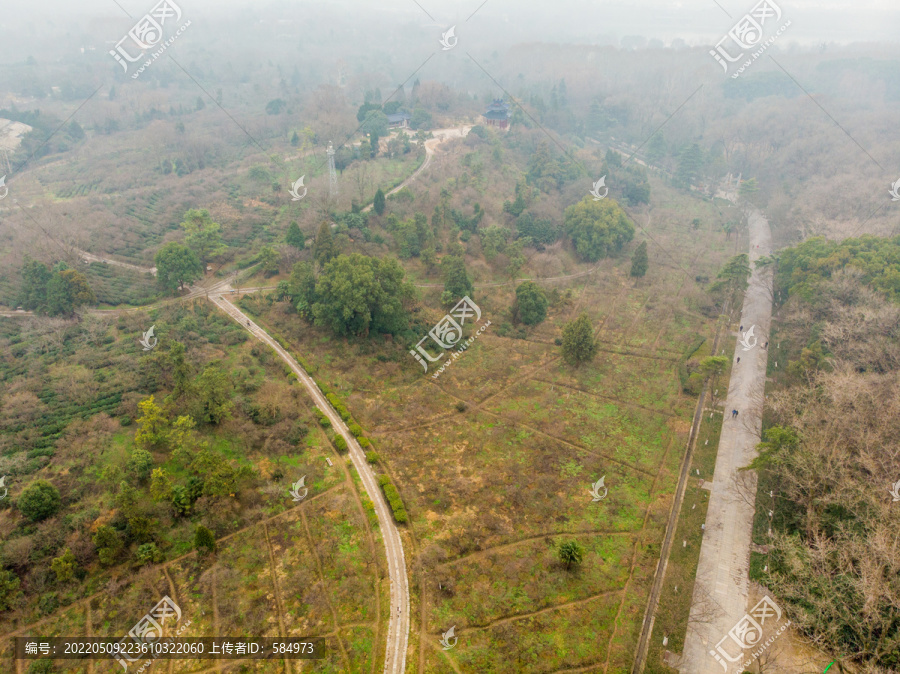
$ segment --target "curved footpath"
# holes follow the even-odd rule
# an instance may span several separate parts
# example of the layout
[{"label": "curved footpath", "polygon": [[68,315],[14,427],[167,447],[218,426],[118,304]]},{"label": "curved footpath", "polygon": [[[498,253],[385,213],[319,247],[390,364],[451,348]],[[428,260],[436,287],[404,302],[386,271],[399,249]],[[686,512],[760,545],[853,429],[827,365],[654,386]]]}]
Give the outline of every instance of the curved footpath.
[{"label": "curved footpath", "polygon": [[382,495],[373,471],[366,461],[362,448],[314,381],[291,355],[266,332],[220,294],[209,294],[209,299],[258,339],[271,347],[288,365],[308,391],[317,406],[328,418],[334,429],[342,435],[347,442],[351,459],[374,506],[385,545],[390,581],[390,609],[384,674],[403,674],[405,666],[409,627],[409,593],[404,552],[401,538],[390,511]]},{"label": "curved footpath", "polygon": [[[415,180],[429,165],[438,145],[451,138],[464,138],[473,127],[465,125],[464,126],[446,129],[438,129],[431,132],[434,137],[425,141],[424,145],[426,152],[426,157],[421,166],[417,169],[405,180],[384,195],[389,196],[395,194]],[[371,203],[361,210],[364,213],[369,211],[374,207]]]},{"label": "curved footpath", "polygon": [[[756,346],[746,351],[738,342],[734,356],[707,513],[706,525],[701,547],[689,621],[679,671],[685,674],[723,674],[723,665],[711,655],[722,638],[727,636],[748,610],[750,549],[754,511],[735,479],[740,469],[748,465],[757,455],[756,445],[760,442],[768,351],[764,348],[770,331],[772,304],[770,292],[773,270],[767,267],[753,270],[744,299],[741,321],[746,333],[755,324]],[[771,254],[771,235],[768,222],[757,209],[752,209],[748,215],[751,264],[761,257]],[[743,671],[736,661],[737,669],[729,663],[729,674]],[[755,498],[756,474],[752,473],[752,493]],[[731,410],[739,411],[737,418],[731,419]]]}]

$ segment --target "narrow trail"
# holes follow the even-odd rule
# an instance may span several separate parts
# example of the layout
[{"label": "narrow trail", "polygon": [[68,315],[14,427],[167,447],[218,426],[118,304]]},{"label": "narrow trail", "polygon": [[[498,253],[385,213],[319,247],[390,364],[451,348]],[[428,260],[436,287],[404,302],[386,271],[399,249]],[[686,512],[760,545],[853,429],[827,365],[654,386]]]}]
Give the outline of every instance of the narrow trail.
[{"label": "narrow trail", "polygon": [[[424,144],[426,155],[424,162],[406,179],[397,186],[385,194],[385,196],[393,195],[414,181],[430,164],[433,156],[438,146],[447,140],[454,138],[464,138],[473,127],[466,125],[457,128],[441,129],[435,130],[431,132],[434,137],[425,141]],[[372,209],[374,204],[370,204],[362,209],[362,212],[368,212]]]},{"label": "narrow trail", "polygon": [[469,553],[459,557],[442,562],[435,566],[442,567],[470,561],[475,558],[502,551],[527,543],[558,536],[577,537],[588,537],[602,535],[611,537],[622,536],[632,536],[638,534],[641,530],[627,530],[623,531],[609,530],[599,530],[575,531],[562,530],[535,535],[512,541]]},{"label": "narrow trail", "polygon": [[552,386],[579,392],[589,396],[612,402],[627,407],[632,407],[640,409],[653,414],[675,419],[680,419],[682,415],[676,414],[665,410],[661,410],[653,408],[630,401],[623,400],[617,397],[605,395],[577,387],[573,385],[541,379],[535,376],[532,380]]},{"label": "narrow trail", "polygon": [[110,258],[106,258],[95,255],[79,249],[78,253],[82,259],[88,262],[95,262],[102,263],[143,273],[148,273],[156,277],[157,271],[156,267],[148,268],[128,263],[121,262]]},{"label": "narrow trail", "polygon": [[[277,565],[275,561],[275,557],[268,530],[268,526],[264,523],[263,527],[269,560],[269,566],[272,579],[273,594],[276,606],[276,611],[278,619],[280,636],[284,638],[288,637],[286,626],[284,620],[284,614],[278,581]],[[284,658],[283,661],[286,674],[292,674],[292,667],[290,658]],[[303,511],[301,508],[301,517],[303,517]]]},{"label": "narrow trail", "polygon": [[349,660],[347,652],[340,635],[341,630],[343,627],[340,623],[338,616],[333,603],[325,591],[326,585],[326,579],[321,560],[315,545],[315,540],[311,533],[305,511],[301,509],[301,518],[309,545],[309,550],[315,560],[318,575],[329,610],[331,614],[337,641],[340,649],[344,666],[349,669]]},{"label": "narrow trail", "polygon": [[535,611],[507,616],[490,621],[484,625],[478,626],[467,627],[467,629],[478,630],[488,629],[496,625],[512,622],[532,617],[546,613],[576,607],[600,598],[622,594],[625,591],[620,589],[601,593],[584,598],[542,608]]},{"label": "narrow trail", "polygon": [[451,655],[451,651],[445,651],[430,639],[428,641],[431,648],[435,650],[438,654],[443,656],[445,661],[453,670],[457,674],[464,674]]}]

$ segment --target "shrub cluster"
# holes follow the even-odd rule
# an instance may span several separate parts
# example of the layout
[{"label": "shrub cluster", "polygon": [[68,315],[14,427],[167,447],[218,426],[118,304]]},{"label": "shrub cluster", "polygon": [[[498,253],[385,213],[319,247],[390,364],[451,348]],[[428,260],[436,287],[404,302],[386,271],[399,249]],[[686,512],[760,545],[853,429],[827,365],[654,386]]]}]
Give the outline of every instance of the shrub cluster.
[{"label": "shrub cluster", "polygon": [[331,422],[325,414],[317,406],[314,411],[319,423],[323,428],[327,428],[331,427]]},{"label": "shrub cluster", "polygon": [[327,393],[326,396],[329,401],[345,422],[349,421],[351,418],[351,414],[342,401],[334,393]]},{"label": "shrub cluster", "polygon": [[347,452],[348,446],[346,441],[342,435],[336,433],[332,440],[333,444],[339,453]]},{"label": "shrub cluster", "polygon": [[380,485],[388,502],[391,507],[395,521],[399,523],[404,523],[408,522],[408,516],[399,493],[395,486],[390,482],[390,478],[386,475],[380,475],[378,479]]}]

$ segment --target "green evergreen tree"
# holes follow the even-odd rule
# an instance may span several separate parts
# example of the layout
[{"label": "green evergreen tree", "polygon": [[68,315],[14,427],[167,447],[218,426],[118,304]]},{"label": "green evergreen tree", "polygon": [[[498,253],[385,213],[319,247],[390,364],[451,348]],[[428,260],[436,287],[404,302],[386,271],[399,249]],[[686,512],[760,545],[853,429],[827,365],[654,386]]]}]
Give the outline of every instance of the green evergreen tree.
[{"label": "green evergreen tree", "polygon": [[271,246],[267,245],[262,247],[257,257],[260,267],[266,278],[279,274],[279,257],[277,251]]},{"label": "green evergreen tree", "polygon": [[634,227],[627,215],[613,199],[609,198],[597,201],[586,195],[581,201],[567,208],[565,212],[565,229],[571,238],[577,253],[581,259],[591,262],[595,262],[618,251],[634,237]]},{"label": "green evergreen tree", "polygon": [[59,510],[61,503],[60,493],[56,487],[46,480],[37,480],[26,487],[18,499],[16,505],[25,517],[34,522],[45,519],[53,515]]},{"label": "green evergreen tree", "polygon": [[186,246],[177,242],[171,241],[162,246],[155,255],[155,265],[157,269],[157,282],[162,289],[173,292],[202,277],[203,273],[203,266],[197,254]]},{"label": "green evergreen tree", "polygon": [[667,153],[667,144],[663,135],[661,132],[657,132],[650,139],[647,146],[647,157],[651,162],[656,163],[665,157]]},{"label": "green evergreen tree", "polygon": [[168,354],[169,362],[172,368],[174,385],[172,393],[167,397],[167,401],[175,401],[181,396],[189,392],[191,388],[192,369],[185,357],[185,345],[176,341],[171,341]]},{"label": "green evergreen tree", "polygon": [[64,315],[68,316],[73,314],[75,309],[86,304],[92,304],[96,302],[96,298],[85,276],[80,272],[70,269],[61,269],[52,276],[47,285],[47,298],[46,303],[47,313],[52,316]]},{"label": "green evergreen tree", "polygon": [[755,177],[742,181],[739,190],[739,196],[745,199],[749,199],[757,193],[759,189],[757,180]]},{"label": "green evergreen tree", "polygon": [[70,582],[74,579],[78,566],[76,559],[71,550],[67,547],[62,555],[53,559],[51,563],[51,570],[56,574],[57,582],[64,583]]},{"label": "green evergreen tree", "polygon": [[232,405],[231,397],[232,383],[227,371],[223,368],[219,361],[211,361],[198,378],[194,389],[197,411],[193,416],[200,421],[212,424],[218,424],[229,416],[229,412]]},{"label": "green evergreen tree", "polygon": [[516,320],[527,325],[536,325],[545,320],[547,314],[548,300],[542,288],[532,281],[525,281],[516,288],[516,298],[513,309],[513,315]]},{"label": "green evergreen tree", "polygon": [[698,144],[694,143],[683,151],[679,159],[679,165],[676,174],[676,180],[686,187],[696,183],[703,169],[703,152]]},{"label": "green evergreen tree", "polygon": [[584,551],[578,542],[573,540],[562,543],[558,549],[558,557],[568,571],[573,565],[577,565],[582,562]]},{"label": "green evergreen tree", "polygon": [[333,237],[329,221],[325,220],[321,224],[317,234],[313,250],[315,260],[323,266],[336,257],[338,253]]},{"label": "green evergreen tree", "polygon": [[373,134],[376,139],[387,135],[389,130],[389,123],[387,117],[380,108],[369,110],[366,114],[365,121],[360,129],[368,134]]},{"label": "green evergreen tree", "polygon": [[463,256],[458,255],[447,255],[440,262],[445,283],[442,298],[443,304],[454,304],[465,296],[474,299],[474,286],[468,274]]},{"label": "green evergreen tree", "polygon": [[151,396],[137,404],[141,415],[137,420],[138,429],[134,437],[134,442],[136,446],[146,449],[161,449],[166,445],[169,425],[169,420],[161,406],[155,402],[155,396]]},{"label": "green evergreen tree", "polygon": [[139,546],[135,554],[135,558],[139,565],[144,565],[152,563],[158,563],[164,560],[164,554],[157,547],[155,543],[149,542]]},{"label": "green evergreen tree", "polygon": [[157,468],[152,471],[151,480],[150,493],[154,501],[163,501],[171,498],[173,486],[171,479],[163,468]]},{"label": "green evergreen tree", "polygon": [[373,209],[378,216],[384,215],[385,207],[385,195],[381,188],[378,188],[375,194],[373,205]]},{"label": "green evergreen tree", "polygon": [[133,474],[138,481],[144,481],[149,478],[153,469],[153,456],[147,451],[137,447],[132,453],[126,465],[126,469],[129,473]]},{"label": "green evergreen tree", "polygon": [[717,280],[710,287],[710,292],[719,295],[728,301],[734,306],[740,296],[747,288],[751,271],[748,255],[743,253],[729,259],[717,275]]},{"label": "green evergreen tree", "polygon": [[195,252],[201,263],[205,265],[209,259],[222,253],[225,247],[222,241],[220,225],[212,220],[210,213],[204,209],[192,209],[186,213],[181,226],[185,232],[185,244]]},{"label": "green evergreen tree", "polygon": [[596,352],[596,344],[593,334],[593,328],[586,314],[581,314],[578,318],[566,324],[563,329],[562,352],[564,360],[571,365],[579,366],[593,358]]},{"label": "green evergreen tree", "polygon": [[646,241],[642,241],[635,250],[635,251],[632,257],[632,263],[630,275],[634,277],[642,277],[647,273],[649,261],[648,258],[647,245]]},{"label": "green evergreen tree", "polygon": [[134,517],[138,511],[139,504],[142,500],[142,495],[137,489],[126,482],[122,480],[119,484],[118,492],[114,498],[115,507],[121,512],[118,513],[128,519]]},{"label": "green evergreen tree", "polygon": [[288,228],[286,236],[286,243],[298,249],[303,250],[305,247],[305,236],[299,227],[298,223],[296,221],[292,221]]},{"label": "green evergreen tree", "polygon": [[85,138],[85,133],[82,127],[77,121],[73,120],[69,126],[67,130],[67,134],[74,140],[79,140]]},{"label": "green evergreen tree", "polygon": [[44,264],[30,259],[26,257],[21,273],[22,281],[18,302],[25,309],[43,313],[47,312],[47,287],[53,275],[49,268]]},{"label": "green evergreen tree", "polygon": [[0,611],[5,611],[13,608],[22,596],[22,592],[19,589],[21,582],[19,578],[10,571],[4,569],[0,569]]},{"label": "green evergreen tree", "polygon": [[316,281],[315,272],[311,263],[301,261],[294,265],[286,288],[292,302],[300,315],[306,318],[312,318],[312,308],[316,301],[315,289]]},{"label": "green evergreen tree", "polygon": [[327,264],[316,283],[315,292],[316,302],[312,308],[316,324],[330,329],[338,335],[367,336],[370,332],[396,334],[407,327],[407,314],[404,307],[413,294],[413,288],[406,282],[404,270],[395,259],[385,258],[381,260],[357,254],[339,256]]},{"label": "green evergreen tree", "polygon": [[187,488],[178,484],[172,490],[171,501],[173,509],[176,515],[184,517],[190,514],[193,505],[193,501]]},{"label": "green evergreen tree", "polygon": [[213,532],[207,528],[199,524],[195,532],[194,541],[195,548],[202,554],[210,554],[215,553],[217,546]]},{"label": "green evergreen tree", "polygon": [[727,368],[730,360],[725,356],[719,356],[711,356],[703,358],[700,362],[699,367],[699,372],[702,376],[711,378],[714,384],[717,377],[723,373]]},{"label": "green evergreen tree", "polygon": [[123,547],[123,540],[117,531],[110,526],[106,525],[101,525],[97,529],[92,538],[99,559],[102,565],[109,566],[115,563],[117,558]]},{"label": "green evergreen tree", "polygon": [[606,152],[604,157],[605,163],[607,167],[622,167],[622,162],[621,155],[616,151],[609,147]]}]

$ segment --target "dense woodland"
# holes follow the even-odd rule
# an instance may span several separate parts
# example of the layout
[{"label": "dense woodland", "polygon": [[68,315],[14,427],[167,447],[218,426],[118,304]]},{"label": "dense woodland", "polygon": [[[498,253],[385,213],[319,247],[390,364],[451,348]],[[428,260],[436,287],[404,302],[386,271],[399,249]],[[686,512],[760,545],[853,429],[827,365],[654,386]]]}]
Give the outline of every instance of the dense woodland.
[{"label": "dense woodland", "polygon": [[780,360],[782,369],[770,371],[779,383],[768,399],[767,426],[754,468],[759,468],[757,541],[768,546],[767,555],[755,554],[754,575],[790,606],[792,619],[814,643],[861,666],[863,672],[893,671],[900,667],[900,565],[895,542],[900,516],[890,492],[900,477],[898,394],[900,383],[900,307],[896,291],[898,239],[865,237],[836,243],[814,238],[777,254],[776,295],[779,301],[777,332],[770,339],[775,348],[770,358]]}]

